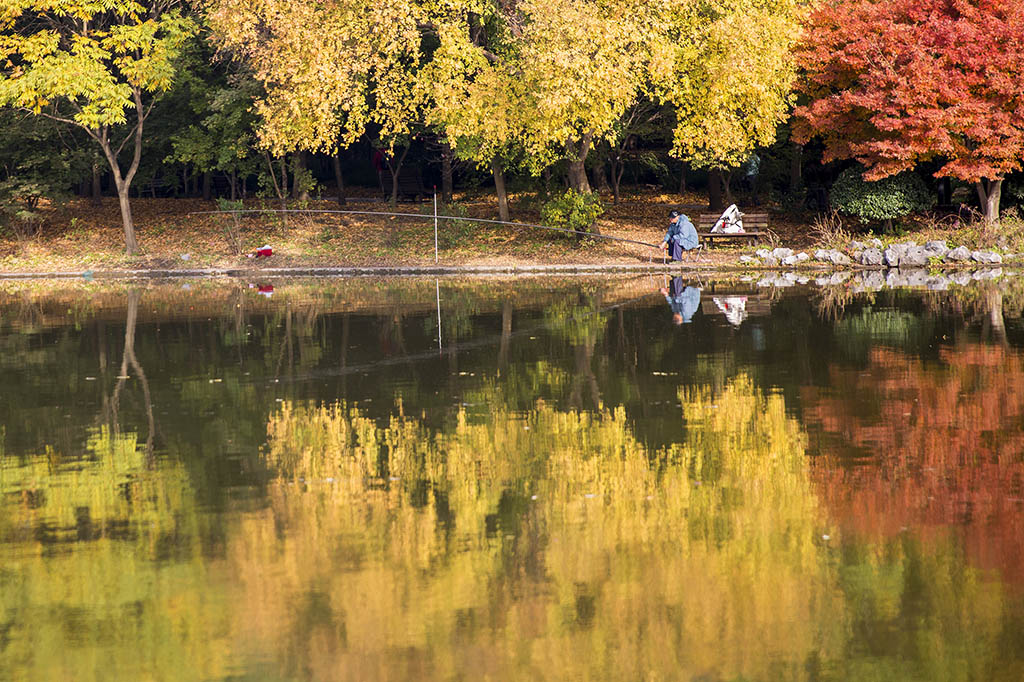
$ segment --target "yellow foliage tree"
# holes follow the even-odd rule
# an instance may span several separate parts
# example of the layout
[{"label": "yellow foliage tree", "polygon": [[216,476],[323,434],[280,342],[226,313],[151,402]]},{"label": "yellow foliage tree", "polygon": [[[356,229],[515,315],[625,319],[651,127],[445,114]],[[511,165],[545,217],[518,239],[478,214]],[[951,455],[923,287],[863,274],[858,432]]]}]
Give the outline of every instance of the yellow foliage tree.
[{"label": "yellow foliage tree", "polygon": [[655,41],[650,64],[652,87],[657,96],[674,107],[677,115],[673,136],[673,151],[698,167],[725,169],[738,166],[746,160],[757,147],[771,144],[775,139],[777,126],[787,118],[794,99],[792,92],[796,71],[793,48],[800,35],[800,17],[804,3],[799,0],[687,0],[683,2],[659,0],[657,9],[664,31]]},{"label": "yellow foliage tree", "polygon": [[471,159],[486,162],[513,143],[525,151],[528,165],[536,171],[564,158],[569,162],[569,184],[578,192],[590,192],[584,163],[595,142],[613,135],[616,123],[638,96],[643,79],[651,15],[642,4],[620,0],[553,0],[549,1],[527,0],[511,5],[467,2],[466,7],[483,5],[481,16],[494,34],[486,44],[481,44],[480,32],[470,30],[464,14],[441,20],[440,47],[435,54],[430,83],[435,107],[431,115]]},{"label": "yellow foliage tree", "polygon": [[[176,60],[185,40],[195,32],[195,23],[175,9],[180,0],[103,0],[5,0],[0,5],[0,106],[13,106],[83,129],[101,148],[111,168],[118,193],[127,253],[131,255],[138,251],[128,192],[141,160],[144,124],[160,94],[169,89],[177,71]],[[119,156],[124,149],[131,149],[131,161],[123,169]]]},{"label": "yellow foliage tree", "polygon": [[260,138],[273,150],[326,149],[353,141],[375,123],[384,139],[394,141],[426,123],[452,144],[461,157],[493,169],[504,218],[502,165],[521,152],[533,172],[566,160],[570,187],[583,194],[591,191],[585,164],[593,145],[617,136],[622,118],[639,100],[647,97],[672,104],[677,112],[673,151],[699,166],[723,168],[739,165],[759,145],[769,144],[789,109],[794,68],[789,49],[798,36],[798,0],[694,0],[639,3],[634,0],[524,0],[513,4],[482,0],[339,0],[329,3],[276,0],[209,0],[210,20],[224,46],[246,59],[268,91],[257,107],[265,122]]},{"label": "yellow foliage tree", "polygon": [[419,4],[410,0],[336,0],[330,3],[283,0],[206,0],[207,16],[216,38],[228,52],[243,60],[266,89],[266,95],[255,103],[263,122],[258,132],[261,143],[276,154],[302,149],[329,151],[352,143],[366,132],[368,124],[379,125],[382,138],[393,139],[409,133],[419,114],[418,68],[422,60],[419,23],[424,14]]}]

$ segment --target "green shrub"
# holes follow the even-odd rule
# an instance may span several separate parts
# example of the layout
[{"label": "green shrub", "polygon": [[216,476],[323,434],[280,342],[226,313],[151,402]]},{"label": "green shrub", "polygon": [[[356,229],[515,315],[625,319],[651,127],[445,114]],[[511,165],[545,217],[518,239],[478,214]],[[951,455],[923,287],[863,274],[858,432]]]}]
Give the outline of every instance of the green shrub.
[{"label": "green shrub", "polygon": [[541,212],[542,223],[554,227],[571,230],[580,233],[590,231],[599,216],[604,213],[604,207],[599,195],[595,192],[587,194],[579,193],[571,189],[563,194],[554,198],[543,205]]},{"label": "green shrub", "polygon": [[785,192],[778,201],[785,212],[793,213],[801,213],[807,210],[808,190],[802,185],[797,188]]},{"label": "green shrub", "polygon": [[62,194],[54,187],[46,182],[30,178],[26,179],[13,178],[0,182],[0,225],[5,226],[19,238],[35,237],[39,232],[44,219],[39,203],[45,200],[56,202],[62,198]]},{"label": "green shrub", "polygon": [[892,220],[905,216],[911,213],[928,209],[934,204],[934,198],[923,180],[916,173],[906,172],[873,182],[865,181],[862,176],[863,169],[858,165],[843,171],[831,189],[830,200],[833,208],[845,214],[857,217],[864,223],[875,221],[884,221],[890,226]]}]

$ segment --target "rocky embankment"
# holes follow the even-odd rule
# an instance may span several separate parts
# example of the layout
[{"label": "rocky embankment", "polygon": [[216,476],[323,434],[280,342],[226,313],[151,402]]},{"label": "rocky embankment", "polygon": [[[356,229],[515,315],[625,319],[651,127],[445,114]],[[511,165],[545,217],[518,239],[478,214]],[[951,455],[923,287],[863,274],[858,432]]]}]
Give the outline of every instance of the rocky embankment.
[{"label": "rocky embankment", "polygon": [[964,246],[949,248],[944,240],[929,241],[922,245],[909,241],[885,245],[878,238],[865,242],[852,240],[845,249],[818,249],[812,255],[787,248],[759,249],[754,256],[745,255],[738,258],[741,265],[772,267],[790,267],[820,263],[840,268],[914,268],[977,265],[997,265],[1016,256],[985,250],[971,250]]}]

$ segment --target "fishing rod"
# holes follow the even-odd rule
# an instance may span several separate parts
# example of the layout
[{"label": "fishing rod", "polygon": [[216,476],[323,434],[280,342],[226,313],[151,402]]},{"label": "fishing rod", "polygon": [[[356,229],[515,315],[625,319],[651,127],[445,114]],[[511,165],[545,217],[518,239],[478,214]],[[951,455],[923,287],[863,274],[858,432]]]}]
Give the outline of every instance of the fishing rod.
[{"label": "fishing rod", "polygon": [[401,217],[407,217],[428,220],[436,218],[493,224],[510,225],[517,227],[526,227],[556,231],[609,240],[640,245],[660,250],[660,246],[649,243],[631,239],[600,234],[586,233],[575,230],[542,225],[499,220],[454,216],[412,213],[367,211],[318,209],[239,209],[235,210],[193,211],[186,215],[273,213],[312,213]]}]

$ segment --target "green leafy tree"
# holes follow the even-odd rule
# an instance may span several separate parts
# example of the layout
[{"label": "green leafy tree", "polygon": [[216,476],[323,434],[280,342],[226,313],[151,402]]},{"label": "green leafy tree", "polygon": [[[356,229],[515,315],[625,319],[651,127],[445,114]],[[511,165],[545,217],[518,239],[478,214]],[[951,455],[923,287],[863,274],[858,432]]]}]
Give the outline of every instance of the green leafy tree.
[{"label": "green leafy tree", "polygon": [[[105,0],[99,3],[92,0],[6,0],[0,8],[0,105],[18,108],[82,129],[99,145],[111,168],[118,193],[127,253],[133,256],[138,250],[128,193],[140,165],[143,147],[144,124],[161,94],[171,86],[176,74],[176,59],[183,42],[195,31],[195,23],[178,10],[179,0]],[[131,159],[124,165],[120,154],[129,149]]]},{"label": "green leafy tree", "polygon": [[0,128],[4,133],[0,138],[0,221],[21,237],[36,233],[41,226],[44,215],[39,209],[47,203],[61,199],[71,185],[89,174],[92,156],[83,150],[81,137],[61,131],[61,125],[40,117],[9,109],[0,109]]},{"label": "green leafy tree", "polygon": [[[200,173],[223,172],[229,179],[232,202],[238,195],[237,181],[239,177],[258,172],[262,156],[256,146],[256,117],[252,110],[254,101],[263,93],[261,87],[248,73],[236,71],[222,63],[216,63],[208,42],[201,39],[192,39],[184,51],[188,66],[170,96],[183,99],[192,115],[188,124],[173,131],[170,136],[171,150],[164,162],[186,163]],[[204,189],[204,198],[208,198],[208,191]]]}]

